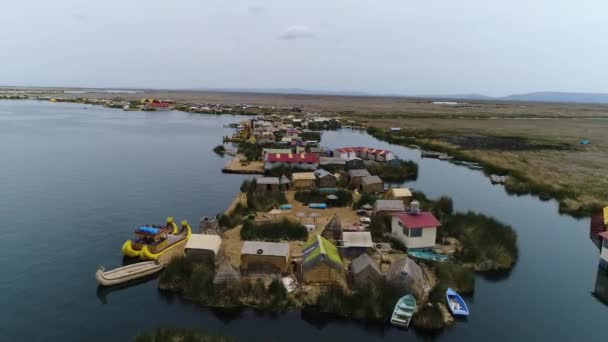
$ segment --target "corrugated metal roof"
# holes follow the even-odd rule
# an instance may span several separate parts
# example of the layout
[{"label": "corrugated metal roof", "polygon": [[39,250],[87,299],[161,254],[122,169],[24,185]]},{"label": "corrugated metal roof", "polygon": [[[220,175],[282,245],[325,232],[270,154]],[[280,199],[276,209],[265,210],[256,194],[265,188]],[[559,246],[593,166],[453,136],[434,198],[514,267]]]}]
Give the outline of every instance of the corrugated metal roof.
[{"label": "corrugated metal roof", "polygon": [[255,255],[278,256],[282,256],[287,257],[289,254],[289,243],[260,242],[262,241],[245,241],[242,248],[241,255]]},{"label": "corrugated metal roof", "polygon": [[403,211],[405,210],[403,201],[401,200],[377,200],[374,205],[374,210],[377,211],[391,210],[392,211]]},{"label": "corrugated metal roof", "polygon": [[361,179],[362,184],[364,185],[379,184],[383,183],[382,179],[380,177],[376,176],[366,176]]},{"label": "corrugated metal roof", "polygon": [[293,181],[298,180],[316,180],[316,178],[315,173],[311,172],[301,172],[297,173],[293,173],[292,175],[292,179]]},{"label": "corrugated metal roof", "polygon": [[257,184],[262,184],[267,185],[267,184],[271,185],[276,184],[277,186],[280,182],[278,177],[261,177],[256,179]]},{"label": "corrugated metal roof", "polygon": [[323,169],[317,169],[319,170],[315,170],[314,173],[318,178],[323,178],[328,176],[333,177],[335,177],[331,173]]},{"label": "corrugated metal roof", "polygon": [[365,177],[370,176],[370,174],[368,170],[364,169],[357,169],[353,170],[349,170],[347,174],[351,177]]},{"label": "corrugated metal roof", "polygon": [[346,163],[346,159],[342,158],[334,157],[320,157],[319,159],[319,163],[322,165],[334,164],[339,165],[345,165]]},{"label": "corrugated metal roof", "polygon": [[185,246],[185,249],[202,250],[208,250],[213,251],[215,255],[217,255],[222,242],[220,237],[216,235],[204,234],[191,234],[191,236],[188,240]]},{"label": "corrugated metal roof", "polygon": [[343,248],[353,247],[357,247],[372,248],[373,244],[372,238],[370,232],[342,232]]},{"label": "corrugated metal roof", "polygon": [[397,216],[404,226],[408,228],[432,228],[441,226],[441,223],[434,217],[432,213],[428,212],[421,212],[416,214],[406,213],[401,213],[397,215]]},{"label": "corrugated metal roof", "polygon": [[394,197],[400,198],[405,197],[412,197],[412,194],[409,188],[392,188],[391,190]]}]

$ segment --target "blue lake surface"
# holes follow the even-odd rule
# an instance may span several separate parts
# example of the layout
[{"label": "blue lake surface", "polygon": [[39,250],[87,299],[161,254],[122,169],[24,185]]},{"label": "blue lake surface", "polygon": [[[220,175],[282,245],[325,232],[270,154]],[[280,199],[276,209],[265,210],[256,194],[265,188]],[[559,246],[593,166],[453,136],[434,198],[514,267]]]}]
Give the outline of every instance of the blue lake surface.
[{"label": "blue lake surface", "polygon": [[128,112],[91,106],[28,101],[0,101],[0,265],[4,273],[0,278],[0,328],[2,340],[45,341],[54,340],[127,341],[139,333],[159,327],[194,327],[235,336],[245,340],[306,340],[395,341],[429,339],[452,341],[486,340],[501,341],[589,341],[605,339],[603,329],[608,323],[608,308],[593,296],[598,268],[598,251],[588,238],[588,219],[579,220],[558,214],[556,202],[543,202],[531,196],[509,196],[500,186],[493,186],[481,172],[433,159],[420,159],[418,151],[381,142],[363,132],[344,130],[323,133],[322,144],[332,148],[355,145],[390,149],[402,158],[419,162],[419,178],[406,184],[433,197],[447,195],[453,198],[456,210],[481,212],[513,226],[517,231],[520,254],[518,262],[511,273],[495,279],[477,276],[475,295],[467,300],[472,314],[467,322],[459,322],[435,337],[378,325],[369,325],[343,320],[327,320],[309,312],[293,312],[282,315],[268,315],[249,310],[229,315],[198,307],[158,291],[155,279],[127,288],[110,291],[98,291],[93,271],[100,265],[117,266],[122,262],[120,247],[135,226],[163,222],[168,215],[197,224],[200,217],[222,211],[229,205],[244,176],[221,174],[221,168],[227,161],[210,150],[234,130],[222,125],[243,119],[237,116],[192,115],[179,112]]}]

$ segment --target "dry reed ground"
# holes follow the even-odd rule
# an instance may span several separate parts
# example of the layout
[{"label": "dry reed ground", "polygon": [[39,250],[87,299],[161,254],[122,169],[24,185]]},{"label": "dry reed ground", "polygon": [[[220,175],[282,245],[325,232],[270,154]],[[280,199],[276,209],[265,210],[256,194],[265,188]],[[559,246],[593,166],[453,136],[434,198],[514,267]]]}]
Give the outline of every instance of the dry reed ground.
[{"label": "dry reed ground", "polygon": [[[276,216],[275,220],[280,220],[284,217],[294,221],[299,221],[303,224],[315,224],[316,228],[314,232],[309,233],[308,242],[296,241],[285,241],[290,243],[290,252],[292,256],[297,256],[302,254],[302,249],[305,244],[313,239],[317,234],[321,234],[322,230],[335,213],[339,217],[343,226],[347,226],[359,222],[359,218],[356,213],[352,208],[348,207],[321,209],[310,209],[294,199],[295,191],[286,191],[285,193],[289,204],[294,207],[290,210],[286,211],[282,214]],[[240,253],[242,248],[243,242],[240,237],[240,225],[235,228],[226,231],[222,244],[224,255],[234,266],[240,267]],[[300,219],[295,215],[300,212],[304,212],[307,216],[314,212],[319,214],[320,216],[316,218],[316,225],[314,219],[309,217]],[[243,194],[239,193],[230,207],[233,208],[239,201],[243,201]]]}]

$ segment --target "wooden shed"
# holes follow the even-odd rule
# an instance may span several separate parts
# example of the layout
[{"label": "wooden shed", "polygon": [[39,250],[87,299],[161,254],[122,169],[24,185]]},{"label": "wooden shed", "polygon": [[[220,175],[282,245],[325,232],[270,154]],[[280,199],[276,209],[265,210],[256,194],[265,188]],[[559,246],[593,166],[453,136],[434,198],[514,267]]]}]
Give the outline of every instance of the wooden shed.
[{"label": "wooden shed", "polygon": [[378,193],[383,192],[384,188],[384,186],[383,182],[381,178],[377,176],[367,176],[361,178],[361,182],[359,188],[360,192]]},{"label": "wooden shed", "polygon": [[295,189],[306,189],[315,188],[316,184],[316,175],[312,172],[301,172],[297,173],[292,173],[292,187]]},{"label": "wooden shed", "polygon": [[382,280],[383,276],[381,271],[379,267],[368,254],[362,254],[352,261],[349,266],[352,281],[355,286],[367,286],[371,284],[377,283],[378,281]]},{"label": "wooden shed", "polygon": [[358,189],[360,187],[362,178],[369,176],[371,176],[367,169],[356,169],[354,170],[349,170],[347,174],[348,175],[348,179],[349,187]]},{"label": "wooden shed", "polygon": [[280,189],[280,181],[278,177],[261,177],[256,179],[256,191],[259,192],[268,192],[279,191]]},{"label": "wooden shed", "polygon": [[319,169],[314,171],[314,173],[316,177],[316,186],[319,188],[335,188],[337,185],[337,180],[335,176],[329,172],[323,169]]},{"label": "wooden shed", "polygon": [[337,249],[333,244],[318,234],[317,237],[308,245],[304,248],[301,268],[303,281],[307,283],[331,283],[344,278],[344,265]]},{"label": "wooden shed", "polygon": [[264,275],[271,274],[284,274],[288,273],[290,253],[289,252],[289,244],[287,243],[261,242],[257,241],[245,241],[241,253],[241,269],[243,274],[251,275],[252,274],[260,274]]}]

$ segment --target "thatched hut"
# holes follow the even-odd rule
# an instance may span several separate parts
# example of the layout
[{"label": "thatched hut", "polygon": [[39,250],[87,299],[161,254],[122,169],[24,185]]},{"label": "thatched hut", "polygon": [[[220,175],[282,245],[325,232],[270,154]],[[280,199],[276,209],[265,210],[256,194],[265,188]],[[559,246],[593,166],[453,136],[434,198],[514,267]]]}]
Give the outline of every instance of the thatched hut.
[{"label": "thatched hut", "polygon": [[418,300],[426,297],[431,287],[421,267],[412,260],[407,257],[405,257],[392,263],[386,275],[386,279],[390,284],[406,293],[412,293]]},{"label": "thatched hut", "polygon": [[237,269],[229,263],[225,263],[220,265],[217,270],[214,277],[213,282],[214,286],[225,286],[235,284],[239,282],[241,277]]},{"label": "thatched hut", "polygon": [[341,223],[339,218],[335,213],[330,220],[326,225],[324,229],[321,234],[324,238],[334,240],[339,240],[342,234],[342,228]]},{"label": "thatched hut", "polygon": [[305,283],[330,283],[338,281],[344,277],[344,265],[337,249],[333,244],[318,234],[316,239],[304,248],[302,260],[302,277]]},{"label": "thatched hut", "polygon": [[379,267],[368,254],[362,254],[350,263],[349,268],[351,273],[353,284],[356,286],[364,286],[376,283],[381,280],[383,276]]}]

